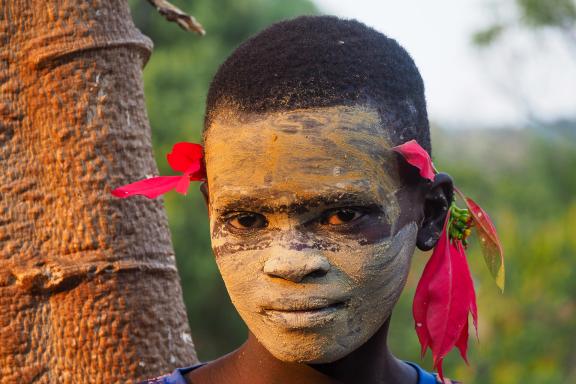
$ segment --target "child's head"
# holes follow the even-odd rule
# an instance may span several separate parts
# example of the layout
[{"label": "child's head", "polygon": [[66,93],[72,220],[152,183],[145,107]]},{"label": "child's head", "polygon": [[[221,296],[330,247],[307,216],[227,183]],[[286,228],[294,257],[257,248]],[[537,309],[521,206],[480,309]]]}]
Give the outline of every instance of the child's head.
[{"label": "child's head", "polygon": [[208,97],[204,138],[212,244],[219,268],[233,303],[250,330],[273,355],[281,360],[315,363],[330,362],[345,356],[367,341],[388,319],[404,285],[415,248],[430,249],[436,241],[442,226],[451,191],[451,180],[439,176],[432,185],[421,181],[411,167],[403,165],[389,148],[413,138],[430,152],[429,131],[422,80],[412,59],[396,42],[358,22],[330,17],[302,17],[274,25],[240,46],[221,67],[213,80]]}]

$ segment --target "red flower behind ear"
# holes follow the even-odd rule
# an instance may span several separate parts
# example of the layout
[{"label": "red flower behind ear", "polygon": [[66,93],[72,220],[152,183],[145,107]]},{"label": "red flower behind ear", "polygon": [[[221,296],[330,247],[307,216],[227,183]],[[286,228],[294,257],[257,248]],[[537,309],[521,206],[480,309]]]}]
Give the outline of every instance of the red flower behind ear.
[{"label": "red flower behind ear", "polygon": [[428,347],[432,351],[435,368],[442,380],[443,376],[442,365],[443,359],[452,348],[457,347],[463,358],[467,363],[468,315],[471,312],[476,326],[476,305],[475,292],[464,249],[461,241],[450,239],[448,228],[451,223],[450,212],[448,212],[442,232],[433,253],[425,267],[415,293],[413,304],[413,313],[418,337],[422,347],[421,351],[422,357]]},{"label": "red flower behind ear", "polygon": [[433,251],[432,255],[425,266],[417,286],[413,302],[413,315],[415,323],[415,327],[421,346],[421,357],[423,358],[428,347],[431,347],[431,337],[427,321],[428,309],[430,302],[428,294],[430,284],[434,278],[441,263],[446,259],[445,255],[449,250],[449,242],[447,233],[445,230],[449,219],[447,215],[444,225],[442,233]]},{"label": "red flower behind ear", "polygon": [[418,144],[416,140],[411,140],[407,142],[392,148],[392,150],[401,154],[408,163],[418,168],[422,177],[434,182],[435,174],[435,169],[428,153]]},{"label": "red flower behind ear", "polygon": [[202,161],[203,157],[203,149],[201,145],[193,143],[181,142],[173,146],[172,152],[167,155],[167,159],[171,167],[174,171],[183,172],[182,176],[160,176],[141,180],[115,189],[111,192],[115,197],[124,198],[134,195],[143,195],[149,198],[154,198],[173,189],[177,192],[185,195],[189,186],[190,181],[194,180],[203,181],[206,179],[206,172]]},{"label": "red flower behind ear", "polygon": [[167,153],[167,160],[172,169],[177,172],[185,172],[192,166],[200,163],[200,161],[203,157],[203,147],[199,144],[187,142],[179,142],[174,145],[171,153]]},{"label": "red flower behind ear", "polygon": [[[494,226],[486,212],[471,199],[463,195],[459,190],[454,189],[465,202],[468,210],[460,209],[453,203],[448,211],[441,235],[425,267],[416,289],[413,305],[413,313],[416,331],[421,345],[422,357],[428,348],[432,350],[435,368],[443,380],[442,360],[453,347],[457,347],[462,357],[467,363],[468,325],[468,315],[471,313],[477,336],[477,307],[474,286],[467,262],[465,249],[472,225],[476,228],[486,262],[499,287],[503,290],[504,284],[504,262],[502,248]],[[428,153],[413,139],[392,149],[403,156],[408,163],[418,168],[421,176],[433,182],[435,176],[435,168]]]}]

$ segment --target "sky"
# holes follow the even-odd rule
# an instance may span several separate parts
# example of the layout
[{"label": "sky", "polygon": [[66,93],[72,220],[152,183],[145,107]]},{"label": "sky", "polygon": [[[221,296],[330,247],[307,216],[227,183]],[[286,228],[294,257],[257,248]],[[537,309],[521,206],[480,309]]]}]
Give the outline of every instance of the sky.
[{"label": "sky", "polygon": [[471,37],[474,32],[489,25],[496,15],[506,18],[514,15],[514,8],[492,7],[493,0],[314,0],[323,13],[357,19],[395,39],[410,53],[419,68],[425,84],[429,116],[432,121],[451,128],[486,128],[524,125],[530,113],[542,120],[576,117],[576,45],[571,52],[568,46],[555,31],[543,31],[537,34],[520,30],[513,31],[494,47],[482,50],[471,44]]}]

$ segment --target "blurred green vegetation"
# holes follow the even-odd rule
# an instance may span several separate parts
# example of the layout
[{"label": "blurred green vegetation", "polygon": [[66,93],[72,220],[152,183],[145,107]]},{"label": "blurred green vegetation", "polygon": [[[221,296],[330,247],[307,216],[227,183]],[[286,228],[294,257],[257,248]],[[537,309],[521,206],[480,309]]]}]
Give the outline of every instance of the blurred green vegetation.
[{"label": "blurred green vegetation", "polygon": [[496,17],[489,26],[487,26],[473,34],[472,40],[478,47],[484,47],[495,44],[502,36],[506,32],[511,29],[525,29],[534,31],[538,31],[546,28],[554,30],[564,36],[567,41],[571,46],[576,44],[576,0],[500,0],[487,3],[491,6],[495,8],[502,6],[514,9],[513,17],[506,12],[503,13],[508,17],[501,17],[502,12],[492,12]]},{"label": "blurred green vegetation", "polygon": [[[507,271],[507,286],[504,294],[499,293],[484,264],[477,244],[472,240],[469,257],[479,299],[479,343],[471,336],[468,368],[454,351],[445,360],[445,373],[468,383],[544,384],[576,381],[576,151],[575,127],[573,121],[568,131],[550,127],[554,134],[545,136],[534,130],[516,129],[485,131],[448,131],[433,127],[434,159],[437,167],[453,176],[459,188],[482,205],[493,217],[504,245]],[[204,38],[182,31],[177,25],[167,22],[143,1],[131,1],[136,25],[155,42],[154,52],[144,71],[145,93],[152,130],[154,151],[161,174],[172,174],[165,159],[173,144],[179,141],[200,142],[207,88],[218,66],[238,44],[272,22],[298,15],[317,13],[315,7],[307,0],[278,1],[262,0],[198,0],[193,2],[173,1],[176,5],[193,14],[206,28],[208,34]],[[188,195],[167,194],[164,199],[168,215],[190,323],[200,360],[209,360],[233,350],[245,340],[246,329],[230,302],[211,253],[206,209],[194,183]],[[411,303],[416,283],[428,255],[416,253],[407,285],[393,316],[390,340],[392,350],[400,358],[421,363],[426,369],[431,369],[430,355],[422,362],[411,316]]]}]

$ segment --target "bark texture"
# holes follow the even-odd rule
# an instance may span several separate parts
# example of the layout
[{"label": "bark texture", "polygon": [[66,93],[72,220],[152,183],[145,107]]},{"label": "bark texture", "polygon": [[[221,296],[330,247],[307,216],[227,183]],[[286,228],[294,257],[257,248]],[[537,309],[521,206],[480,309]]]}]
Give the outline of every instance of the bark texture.
[{"label": "bark texture", "polygon": [[127,383],[171,371],[174,367],[194,363],[196,358],[182,297],[169,230],[161,201],[138,197],[122,200],[109,195],[112,188],[159,172],[152,156],[150,130],[145,109],[141,70],[151,52],[152,42],[135,28],[125,0],[0,0],[0,383]]}]

